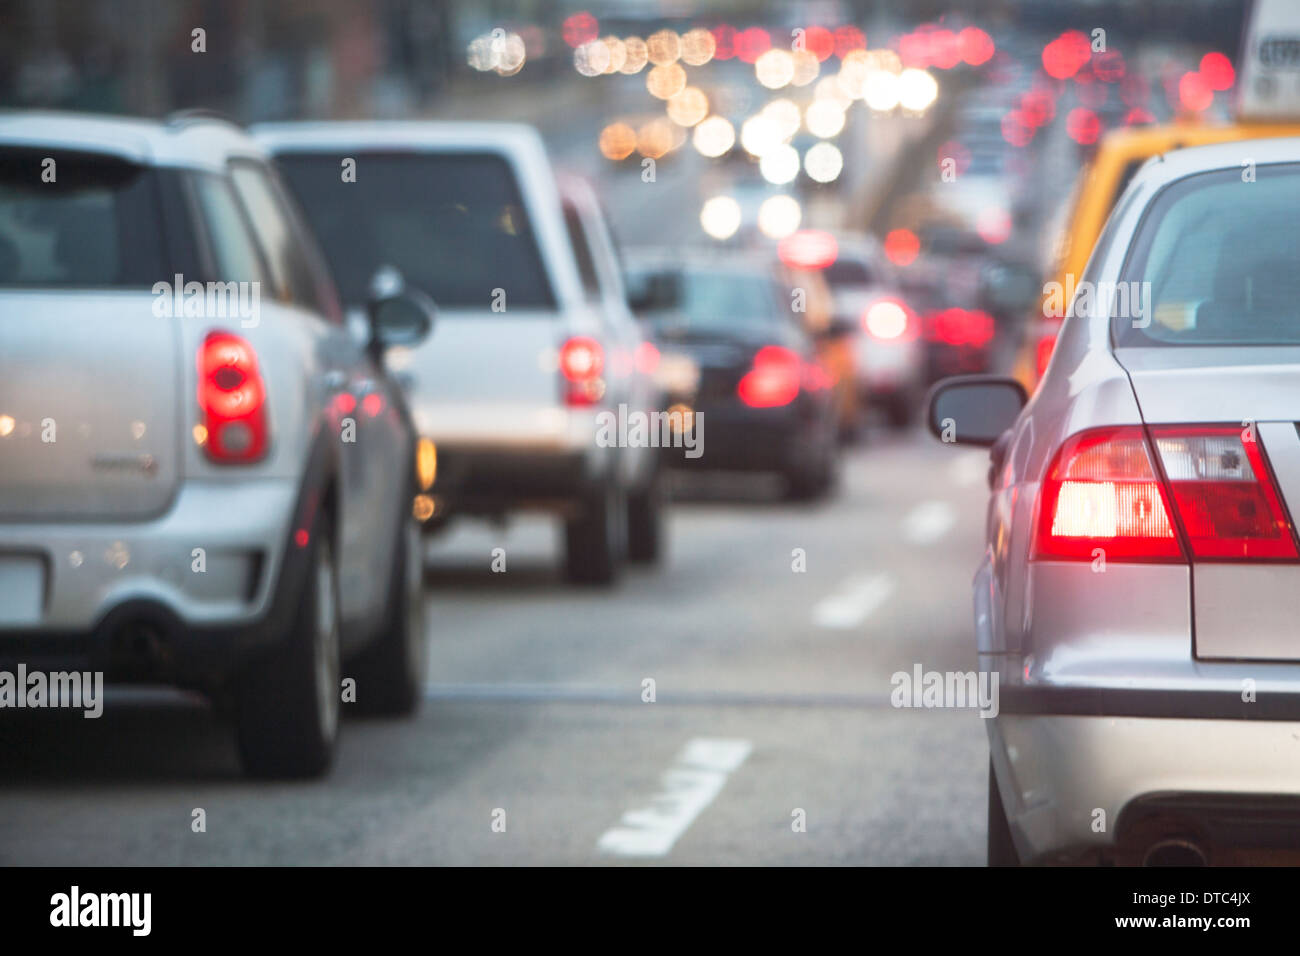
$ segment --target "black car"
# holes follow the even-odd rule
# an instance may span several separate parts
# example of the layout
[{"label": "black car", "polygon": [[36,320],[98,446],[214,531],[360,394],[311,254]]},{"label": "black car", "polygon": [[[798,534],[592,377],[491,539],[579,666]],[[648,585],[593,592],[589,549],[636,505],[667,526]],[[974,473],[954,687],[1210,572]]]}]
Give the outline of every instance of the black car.
[{"label": "black car", "polygon": [[815,343],[798,319],[798,300],[779,280],[768,262],[756,258],[701,255],[635,260],[627,271],[629,302],[659,350],[659,382],[670,408],[697,416],[698,452],[669,449],[672,467],[707,470],[780,473],[786,480],[790,498],[811,499],[825,495],[833,487],[838,467],[838,444],[830,375],[817,358]]}]

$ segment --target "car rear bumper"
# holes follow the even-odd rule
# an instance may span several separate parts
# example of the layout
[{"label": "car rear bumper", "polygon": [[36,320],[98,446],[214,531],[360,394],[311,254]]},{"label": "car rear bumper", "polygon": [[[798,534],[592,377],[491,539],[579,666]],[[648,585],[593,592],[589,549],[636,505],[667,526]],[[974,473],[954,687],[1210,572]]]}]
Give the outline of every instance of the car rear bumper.
[{"label": "car rear bumper", "polygon": [[1194,843],[1215,863],[1239,863],[1259,860],[1242,854],[1300,851],[1300,720],[1217,719],[1004,711],[988,724],[992,758],[1014,840],[1023,862],[1071,861],[1137,863],[1161,840],[1176,838]]},{"label": "car rear bumper", "polygon": [[695,449],[665,448],[660,450],[668,466],[682,470],[780,472],[800,467],[815,459],[824,422],[817,417],[818,409],[804,398],[790,405],[772,408],[751,408],[738,401],[704,405],[695,410],[704,426],[696,431],[697,445]]},{"label": "car rear bumper", "polygon": [[89,661],[110,672],[122,649],[115,644],[126,640],[154,664],[164,657],[162,672],[200,672],[233,662],[240,645],[254,643],[278,596],[290,528],[301,498],[298,484],[285,478],[236,482],[185,482],[169,512],[156,520],[134,523],[0,524],[0,580],[0,661]]}]

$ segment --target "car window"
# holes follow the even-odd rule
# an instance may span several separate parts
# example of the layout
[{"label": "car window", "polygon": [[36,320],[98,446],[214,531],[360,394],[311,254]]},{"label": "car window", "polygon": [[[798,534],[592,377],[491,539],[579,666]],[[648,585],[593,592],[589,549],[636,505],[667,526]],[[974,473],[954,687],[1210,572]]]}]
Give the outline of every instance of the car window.
[{"label": "car window", "polygon": [[[4,149],[0,151],[0,285],[124,287],[150,286],[167,272],[159,224],[161,213],[154,173],[148,168],[114,158],[89,154],[59,154],[44,150]],[[53,167],[45,163],[47,157],[54,160]]]},{"label": "car window", "polygon": [[579,215],[576,209],[571,205],[565,204],[564,215],[566,226],[575,255],[579,273],[585,294],[589,300],[599,300],[601,293],[600,285],[596,270],[594,257]]},{"label": "car window", "polygon": [[503,297],[507,312],[520,308],[554,308],[555,300],[513,171],[504,157],[495,153],[445,154],[349,153],[356,162],[356,181],[343,181],[340,156],[288,152],[277,157],[285,177],[321,243],[346,304],[364,304],[373,275],[382,266],[396,267],[410,284],[428,293],[440,307],[489,310]]},{"label": "car window", "polygon": [[825,279],[832,288],[845,287],[868,286],[879,282],[873,271],[864,261],[842,257],[824,269]]},{"label": "car window", "polygon": [[628,276],[630,296],[641,316],[654,321],[661,321],[682,329],[705,329],[724,330],[757,325],[781,325],[785,320],[779,287],[764,275],[744,271],[704,270],[649,270],[633,269]]},{"label": "car window", "polygon": [[290,216],[265,170],[253,163],[240,161],[231,163],[231,180],[248,216],[267,262],[273,286],[278,299],[317,308],[314,276],[299,244],[299,239]]},{"label": "car window", "polygon": [[264,271],[253,236],[229,184],[221,177],[208,173],[198,173],[193,178],[195,199],[199,209],[217,273],[215,277],[218,281],[265,282]]},{"label": "car window", "polygon": [[1119,345],[1300,344],[1300,229],[1300,163],[1259,167],[1254,182],[1246,182],[1237,169],[1192,176],[1168,187],[1155,200],[1138,230],[1123,281],[1131,299],[1135,293],[1149,301],[1149,316],[1115,315],[1112,329]]}]

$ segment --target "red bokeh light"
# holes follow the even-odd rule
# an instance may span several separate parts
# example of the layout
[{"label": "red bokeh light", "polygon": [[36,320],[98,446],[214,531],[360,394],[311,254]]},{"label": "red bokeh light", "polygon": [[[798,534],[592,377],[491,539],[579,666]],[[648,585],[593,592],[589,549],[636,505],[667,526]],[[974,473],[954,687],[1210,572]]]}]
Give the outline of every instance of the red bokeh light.
[{"label": "red bokeh light", "polygon": [[1096,142],[1101,132],[1101,120],[1094,111],[1084,108],[1075,108],[1067,115],[1066,124],[1067,134],[1076,142],[1083,145],[1090,145]]},{"label": "red bokeh light", "polygon": [[1207,109],[1212,105],[1214,92],[1204,76],[1197,72],[1186,72],[1180,79],[1178,85],[1178,97],[1180,106],[1185,110],[1195,112],[1201,112]]},{"label": "red bokeh light", "polygon": [[1211,52],[1204,55],[1201,60],[1199,72],[1211,90],[1216,91],[1225,91],[1231,88],[1235,81],[1235,69],[1227,56],[1218,52]]},{"label": "red bokeh light", "polygon": [[572,14],[564,20],[562,28],[563,39],[568,46],[575,48],[595,40],[598,35],[598,22],[593,15],[584,11]]},{"label": "red bokeh light", "polygon": [[962,61],[971,66],[979,66],[989,61],[996,51],[994,42],[988,33],[976,27],[965,27],[958,35],[958,46]]},{"label": "red bokeh light", "polygon": [[929,39],[929,56],[930,64],[937,68],[947,70],[956,67],[962,60],[958,35],[948,29],[940,28],[931,33]]},{"label": "red bokeh light", "polygon": [[824,62],[833,54],[835,47],[835,40],[830,31],[820,26],[811,26],[806,29],[804,37],[804,49],[816,56],[819,62]]},{"label": "red bokeh light", "polygon": [[749,27],[737,34],[735,38],[735,47],[736,55],[741,61],[752,64],[765,52],[770,49],[772,45],[770,37],[766,30],[759,27]]},{"label": "red bokeh light", "polygon": [[1019,112],[1024,122],[1031,127],[1040,127],[1051,121],[1055,115],[1055,99],[1050,92],[1044,89],[1032,89],[1023,95],[1020,101],[1020,108]]},{"label": "red bokeh light", "polygon": [[1124,119],[1125,126],[1134,126],[1151,124],[1155,122],[1154,116],[1147,109],[1140,107],[1134,107],[1129,110]]},{"label": "red bokeh light", "polygon": [[724,23],[711,28],[711,32],[715,42],[714,60],[729,60],[736,55],[735,43],[737,32],[734,27]]},{"label": "red bokeh light", "polygon": [[866,38],[864,33],[855,26],[845,25],[837,28],[834,32],[834,49],[835,55],[842,59],[854,50],[866,49]]},{"label": "red bokeh light", "polygon": [[909,229],[895,229],[888,233],[884,242],[884,250],[890,261],[896,265],[903,266],[910,264],[915,261],[920,252],[920,239]]},{"label": "red bokeh light", "polygon": [[1048,75],[1057,79],[1065,79],[1074,76],[1091,57],[1091,46],[1086,36],[1081,31],[1073,30],[1063,33],[1045,46],[1042,56],[1043,66]]}]

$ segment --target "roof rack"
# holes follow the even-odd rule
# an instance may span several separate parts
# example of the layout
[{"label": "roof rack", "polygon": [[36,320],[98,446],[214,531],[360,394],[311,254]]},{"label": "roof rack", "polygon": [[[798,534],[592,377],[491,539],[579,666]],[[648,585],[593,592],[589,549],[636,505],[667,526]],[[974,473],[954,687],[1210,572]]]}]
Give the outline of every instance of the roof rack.
[{"label": "roof rack", "polygon": [[225,114],[217,110],[204,107],[196,107],[173,111],[164,118],[164,124],[168,126],[178,126],[201,122],[218,122],[242,129],[239,123]]}]

